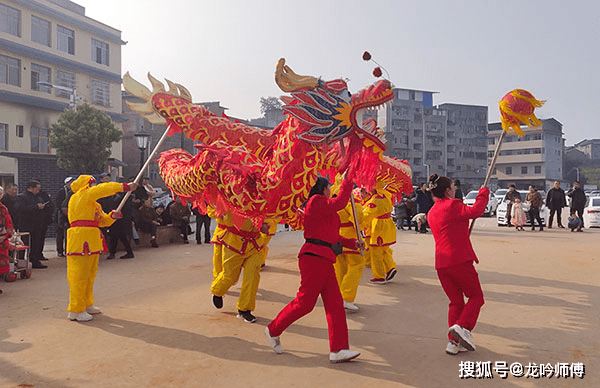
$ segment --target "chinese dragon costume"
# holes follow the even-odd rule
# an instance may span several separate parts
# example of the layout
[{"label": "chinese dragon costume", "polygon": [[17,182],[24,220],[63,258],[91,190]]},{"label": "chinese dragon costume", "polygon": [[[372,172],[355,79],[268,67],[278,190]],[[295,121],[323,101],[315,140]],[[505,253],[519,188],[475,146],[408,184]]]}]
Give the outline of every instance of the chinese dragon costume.
[{"label": "chinese dragon costume", "polygon": [[170,134],[183,131],[186,136],[198,142],[198,153],[194,156],[181,149],[172,149],[161,153],[159,160],[160,173],[171,191],[202,209],[207,202],[215,206],[217,215],[231,211],[234,224],[239,225],[249,218],[258,228],[265,219],[282,219],[298,228],[297,210],[306,200],[310,189],[320,174],[334,174],[351,168],[352,177],[356,183],[370,190],[378,182],[394,195],[412,191],[411,170],[406,162],[382,154],[386,148],[384,134],[373,119],[363,119],[370,112],[394,99],[392,87],[388,80],[381,80],[355,94],[350,93],[344,80],[323,81],[314,77],[295,74],[281,58],[276,66],[275,79],[280,88],[292,96],[281,97],[287,117],[273,130],[259,129],[212,113],[201,105],[192,103],[191,95],[185,87],[167,80],[168,91],[160,81],[148,75],[153,91],[136,81],[127,73],[123,80],[124,87],[131,94],[143,99],[142,103],[128,103],[131,109],[141,114],[152,123],[167,123],[170,127]]}]

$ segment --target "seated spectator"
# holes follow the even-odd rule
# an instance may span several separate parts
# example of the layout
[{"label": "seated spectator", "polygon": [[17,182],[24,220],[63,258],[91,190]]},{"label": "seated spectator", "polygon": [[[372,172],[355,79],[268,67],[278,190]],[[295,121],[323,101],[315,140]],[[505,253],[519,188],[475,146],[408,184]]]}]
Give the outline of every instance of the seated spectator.
[{"label": "seated spectator", "polygon": [[158,245],[156,239],[157,226],[160,225],[156,212],[152,206],[152,199],[147,199],[138,210],[138,216],[137,225],[139,230],[143,232],[151,234],[151,243],[152,247],[158,248]]},{"label": "seated spectator", "polygon": [[189,243],[188,239],[189,229],[190,229],[189,224],[191,213],[190,208],[186,205],[182,204],[181,200],[177,195],[174,201],[168,205],[169,211],[172,221],[174,225],[179,227],[181,236],[185,244]]},{"label": "seated spectator", "polygon": [[167,211],[166,213],[165,211],[165,207],[161,204],[160,204],[155,208],[155,212],[157,216],[157,220],[159,223],[159,225],[163,226],[171,224],[171,220],[170,216]]}]

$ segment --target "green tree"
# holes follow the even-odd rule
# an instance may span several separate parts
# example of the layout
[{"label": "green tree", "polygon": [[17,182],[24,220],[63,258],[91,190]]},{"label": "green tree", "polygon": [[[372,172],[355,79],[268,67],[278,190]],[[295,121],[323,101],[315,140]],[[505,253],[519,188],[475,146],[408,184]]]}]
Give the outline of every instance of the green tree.
[{"label": "green tree", "polygon": [[260,101],[261,109],[260,107],[261,112],[263,115],[267,112],[273,110],[281,110],[283,105],[282,104],[280,100],[276,97],[262,97],[261,96]]},{"label": "green tree", "polygon": [[58,159],[57,163],[60,168],[70,171],[80,171],[88,173],[95,173],[100,172],[111,153],[112,144],[121,140],[122,132],[115,127],[107,114],[86,104],[78,106],[76,110],[67,110],[60,117],[57,123],[52,125],[50,135],[50,146],[56,149]]}]

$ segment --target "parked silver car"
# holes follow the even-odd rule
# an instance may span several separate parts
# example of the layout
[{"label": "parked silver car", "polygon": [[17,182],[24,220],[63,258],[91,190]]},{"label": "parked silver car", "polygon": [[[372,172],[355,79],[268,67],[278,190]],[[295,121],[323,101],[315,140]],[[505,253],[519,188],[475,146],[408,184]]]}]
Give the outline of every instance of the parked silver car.
[{"label": "parked silver car", "polygon": [[[495,215],[497,210],[498,204],[493,193],[490,193],[490,197],[484,213],[484,215],[492,217],[491,216]],[[463,200],[463,203],[469,206],[473,206],[473,205],[478,194],[478,191],[473,190],[468,193]]]}]

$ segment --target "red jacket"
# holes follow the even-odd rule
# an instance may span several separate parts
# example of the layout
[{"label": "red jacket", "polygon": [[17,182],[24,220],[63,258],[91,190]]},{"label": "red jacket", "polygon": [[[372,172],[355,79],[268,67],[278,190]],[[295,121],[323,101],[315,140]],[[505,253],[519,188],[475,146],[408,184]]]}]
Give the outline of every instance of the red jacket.
[{"label": "red jacket", "polygon": [[448,267],[463,263],[472,261],[479,262],[473,249],[471,243],[469,236],[469,220],[477,218],[481,216],[485,210],[489,197],[489,189],[485,188],[481,188],[472,207],[465,205],[460,199],[437,198],[435,203],[428,214],[428,222],[435,241],[435,269]]},{"label": "red jacket", "polygon": [[[307,239],[311,238],[321,240],[331,244],[341,242],[346,248],[355,249],[356,240],[344,238],[339,235],[340,225],[340,219],[337,212],[345,208],[349,200],[353,185],[352,181],[345,179],[342,183],[337,197],[328,199],[322,195],[313,195],[307,203],[304,215],[304,238]],[[336,262],[336,257],[331,248],[306,242],[302,247],[298,256],[309,253],[329,259],[333,262]]]}]

